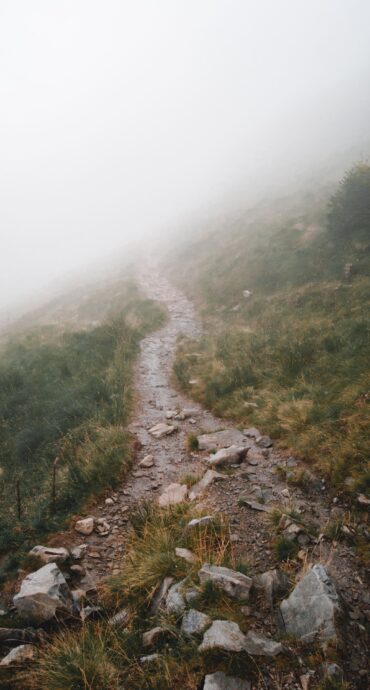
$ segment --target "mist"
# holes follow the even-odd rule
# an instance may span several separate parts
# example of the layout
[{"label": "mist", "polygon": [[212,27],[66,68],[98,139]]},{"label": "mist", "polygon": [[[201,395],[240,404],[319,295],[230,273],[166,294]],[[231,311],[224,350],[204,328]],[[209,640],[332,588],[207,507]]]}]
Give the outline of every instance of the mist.
[{"label": "mist", "polygon": [[0,7],[0,218],[1,240],[0,267],[0,308],[28,297],[70,271],[84,270],[89,264],[124,250],[132,242],[144,245],[174,228],[185,219],[216,205],[221,208],[234,193],[249,203],[265,190],[285,185],[341,156],[366,156],[369,150],[370,80],[370,4],[365,0],[261,0],[155,0],[105,0],[65,0],[61,2],[46,0],[2,0]]}]

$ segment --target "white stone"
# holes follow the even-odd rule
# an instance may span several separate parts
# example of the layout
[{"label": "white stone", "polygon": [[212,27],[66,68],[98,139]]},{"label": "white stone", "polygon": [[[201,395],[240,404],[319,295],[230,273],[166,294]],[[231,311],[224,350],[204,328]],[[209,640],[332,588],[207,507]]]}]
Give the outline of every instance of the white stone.
[{"label": "white stone", "polygon": [[139,465],[140,467],[149,468],[153,466],[154,464],[154,459],[152,455],[146,455],[139,463]]},{"label": "white stone", "polygon": [[218,467],[227,466],[240,463],[246,455],[248,451],[248,448],[244,446],[240,446],[232,445],[232,446],[218,450],[215,454],[209,456],[207,462],[209,465]]},{"label": "white stone", "polygon": [[181,626],[181,630],[184,634],[189,635],[194,635],[203,633],[207,627],[211,626],[212,619],[207,615],[194,609],[190,609],[184,613]]},{"label": "white stone", "polygon": [[205,563],[199,572],[199,579],[202,584],[208,581],[212,581],[217,587],[233,598],[248,600],[250,591],[253,582],[251,578],[241,573],[222,566],[217,566]]},{"label": "white stone", "polygon": [[214,449],[220,449],[234,445],[240,446],[244,445],[248,448],[248,441],[243,433],[234,428],[227,429],[197,436],[199,450],[203,450],[210,451]]},{"label": "white stone", "polygon": [[219,671],[212,674],[208,674],[205,678],[204,683],[203,690],[251,690],[251,685],[249,681],[234,677],[228,676],[222,672]]},{"label": "white stone", "polygon": [[67,611],[69,614],[72,610],[72,596],[66,581],[63,575],[56,564],[50,563],[30,574],[23,580],[19,593],[14,596],[13,601],[18,613],[22,616],[37,624],[47,621],[54,617],[57,611]]},{"label": "white stone", "polygon": [[176,426],[170,425],[168,425],[162,422],[161,422],[153,426],[149,431],[149,433],[153,436],[158,439],[162,438],[164,436],[172,434],[176,429]]},{"label": "white stone", "polygon": [[193,529],[198,527],[202,527],[211,524],[213,521],[213,516],[207,515],[209,516],[204,516],[200,518],[195,518],[189,521],[187,525],[187,529]]},{"label": "white stone", "polygon": [[69,552],[66,548],[60,547],[61,548],[46,547],[41,545],[37,545],[30,550],[29,555],[36,556],[42,561],[47,564],[51,562],[62,562],[66,561],[69,556]]},{"label": "white stone", "polygon": [[176,556],[182,559],[191,564],[195,563],[197,562],[197,558],[193,552],[186,548],[177,547],[176,546],[175,551]]},{"label": "white stone", "polygon": [[0,665],[4,667],[8,666],[17,665],[27,662],[31,661],[35,658],[36,654],[36,648],[32,645],[26,644],[18,646],[13,649],[1,660]]},{"label": "white stone", "polygon": [[89,517],[77,521],[75,524],[75,529],[77,532],[82,534],[86,536],[90,535],[93,531],[95,522],[94,517]]},{"label": "white stone", "polygon": [[158,503],[161,507],[165,507],[170,505],[177,504],[182,502],[186,499],[188,492],[188,488],[185,484],[173,483],[167,487],[158,499]]}]

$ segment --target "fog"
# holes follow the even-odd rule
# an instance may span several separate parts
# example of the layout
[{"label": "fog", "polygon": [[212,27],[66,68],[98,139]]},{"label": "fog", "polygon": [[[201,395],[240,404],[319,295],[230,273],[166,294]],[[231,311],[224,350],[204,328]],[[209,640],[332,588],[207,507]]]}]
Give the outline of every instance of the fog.
[{"label": "fog", "polygon": [[234,193],[242,196],[246,204],[275,182],[289,184],[297,177],[317,168],[345,152],[367,155],[366,143],[370,137],[370,2],[364,0],[156,0],[0,0],[0,220],[1,242],[0,269],[0,308],[31,295],[62,275],[118,252],[129,242],[144,242],[198,212],[227,203]]}]

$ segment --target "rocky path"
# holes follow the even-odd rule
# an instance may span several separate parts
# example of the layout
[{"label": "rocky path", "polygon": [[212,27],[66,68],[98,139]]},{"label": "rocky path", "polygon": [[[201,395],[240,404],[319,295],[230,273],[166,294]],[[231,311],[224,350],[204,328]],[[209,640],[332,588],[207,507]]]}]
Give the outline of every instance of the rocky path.
[{"label": "rocky path", "polygon": [[[94,532],[83,539],[87,547],[84,562],[86,576],[80,585],[85,588],[109,575],[118,571],[125,551],[125,537],[130,509],[143,499],[157,499],[168,485],[174,482],[186,483],[186,476],[190,474],[204,475],[208,467],[209,450],[235,443],[250,448],[242,464],[233,463],[222,481],[215,481],[197,498],[211,511],[221,511],[229,515],[236,562],[240,559],[248,562],[253,573],[261,573],[279,564],[271,543],[281,535],[294,541],[297,548],[296,573],[309,563],[324,563],[340,593],[346,609],[347,633],[352,640],[348,662],[350,673],[364,675],[366,664],[365,624],[370,620],[370,595],[365,583],[366,574],[358,559],[351,538],[351,527],[349,515],[347,530],[338,541],[325,539],[322,535],[330,521],[341,519],[346,529],[346,513],[336,497],[329,498],[325,484],[310,473],[310,481],[303,486],[293,486],[285,481],[289,473],[298,472],[301,466],[299,460],[274,449],[269,440],[257,442],[257,432],[246,435],[213,415],[176,390],[172,383],[172,369],[178,337],[182,334],[195,339],[200,333],[193,306],[183,294],[154,272],[147,272],[141,283],[147,296],[165,305],[170,316],[165,326],[142,341],[136,374],[137,401],[135,414],[130,430],[138,442],[135,466],[122,486],[94,508],[94,516],[103,523],[102,536]],[[227,428],[231,436],[228,442],[213,436],[207,448],[194,452],[188,451],[186,441],[189,433],[213,432]],[[251,612],[255,628],[268,635],[276,634],[276,617],[266,609]],[[156,438],[148,431],[158,424],[176,426],[171,434]],[[283,516],[280,527],[272,531],[270,514],[275,509],[280,510]],[[74,544],[81,544],[81,537],[75,533]],[[184,416],[176,413],[190,409]],[[360,524],[360,529],[367,529],[366,523]],[[296,519],[288,518],[293,510]],[[104,520],[110,528],[104,529]]]}]

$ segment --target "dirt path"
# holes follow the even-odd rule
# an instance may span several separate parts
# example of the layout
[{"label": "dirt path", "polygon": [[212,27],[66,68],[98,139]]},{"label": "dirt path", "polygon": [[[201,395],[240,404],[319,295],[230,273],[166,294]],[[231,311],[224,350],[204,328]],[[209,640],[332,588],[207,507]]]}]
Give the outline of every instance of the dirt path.
[{"label": "dirt path", "polygon": [[[147,272],[141,283],[147,296],[164,304],[169,312],[169,319],[165,326],[142,341],[136,374],[137,407],[130,431],[137,437],[139,448],[134,467],[125,482],[115,494],[109,496],[114,503],[107,506],[104,501],[96,507],[95,516],[106,519],[112,529],[109,536],[101,537],[94,533],[85,539],[88,547],[84,565],[88,575],[81,585],[98,581],[118,570],[124,554],[129,510],[143,499],[156,499],[165,487],[191,473],[205,473],[205,452],[190,453],[186,447],[187,434],[231,427],[173,388],[171,381],[177,338],[182,334],[192,338],[199,336],[200,332],[193,306],[183,294],[154,272]],[[358,562],[357,555],[350,539],[337,542],[330,542],[318,538],[331,518],[345,516],[345,510],[329,497],[324,483],[314,478],[308,487],[286,485],[283,471],[300,468],[300,462],[273,448],[262,450],[253,445],[245,462],[223,481],[213,484],[202,499],[210,511],[222,511],[229,516],[236,557],[248,561],[253,571],[258,573],[274,567],[278,564],[272,545],[271,522],[267,511],[279,507],[284,512],[293,509],[298,510],[303,521],[316,531],[316,536],[307,537],[307,530],[298,536],[302,559],[297,561],[296,571],[300,569],[303,562],[324,562],[333,578],[347,608],[349,632],[356,642],[352,647],[348,663],[352,674],[364,670],[366,651],[364,626],[370,615],[370,597],[365,585],[366,574]],[[175,422],[178,428],[175,433],[157,440],[147,431],[156,424],[166,420],[166,411],[194,408],[193,418]],[[255,626],[273,635],[276,631],[276,620],[270,611],[255,611]],[[140,461],[148,454],[153,455],[154,465],[148,469],[139,468]],[[243,501],[251,501],[260,506],[260,511],[242,504]]]}]

